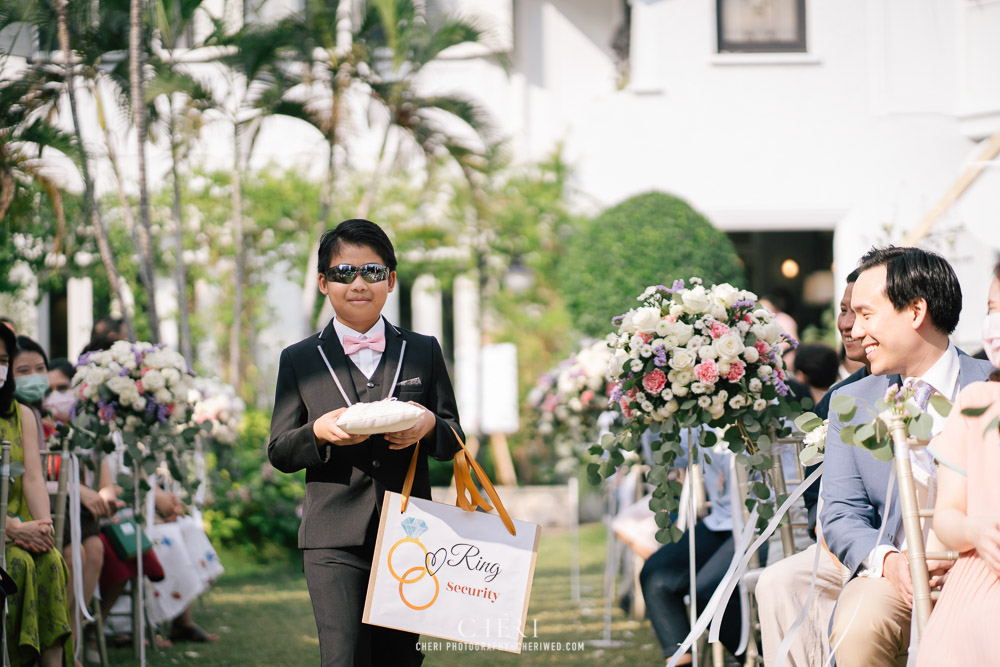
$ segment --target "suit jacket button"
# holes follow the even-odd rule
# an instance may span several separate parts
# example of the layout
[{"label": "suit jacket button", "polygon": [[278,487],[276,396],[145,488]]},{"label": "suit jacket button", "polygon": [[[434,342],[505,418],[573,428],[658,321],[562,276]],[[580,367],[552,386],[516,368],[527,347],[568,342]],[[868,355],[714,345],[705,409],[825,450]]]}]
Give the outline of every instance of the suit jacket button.
[{"label": "suit jacket button", "polygon": [[374,388],[375,386],[376,385],[372,382],[368,382],[367,385],[368,388]]},{"label": "suit jacket button", "polygon": [[375,468],[379,468],[381,464],[381,462],[377,459],[372,461],[372,467]]}]

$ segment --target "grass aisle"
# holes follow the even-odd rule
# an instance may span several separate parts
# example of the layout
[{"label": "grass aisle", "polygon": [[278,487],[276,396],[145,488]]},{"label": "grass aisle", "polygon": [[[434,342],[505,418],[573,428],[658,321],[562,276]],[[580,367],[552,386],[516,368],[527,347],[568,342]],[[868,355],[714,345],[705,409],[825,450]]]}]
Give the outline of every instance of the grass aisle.
[{"label": "grass aisle", "polygon": [[[569,570],[571,541],[568,531],[542,530],[525,640],[534,643],[533,650],[526,650],[520,655],[476,649],[441,641],[439,650],[427,650],[426,666],[562,665],[571,664],[629,665],[633,666],[662,664],[659,647],[648,623],[630,620],[614,605],[611,637],[624,643],[614,648],[595,648],[591,642],[602,637],[604,606],[602,587],[605,550],[604,527],[597,523],[581,529],[581,602],[571,602]],[[186,664],[212,666],[258,665],[263,666],[315,666],[319,664],[318,640],[304,577],[296,562],[275,566],[253,565],[233,555],[222,553],[227,572],[196,610],[195,617],[206,630],[218,633],[222,638],[214,644],[178,644],[170,649],[147,652],[147,663],[152,666]],[[138,665],[129,649],[111,649],[112,665]]]}]

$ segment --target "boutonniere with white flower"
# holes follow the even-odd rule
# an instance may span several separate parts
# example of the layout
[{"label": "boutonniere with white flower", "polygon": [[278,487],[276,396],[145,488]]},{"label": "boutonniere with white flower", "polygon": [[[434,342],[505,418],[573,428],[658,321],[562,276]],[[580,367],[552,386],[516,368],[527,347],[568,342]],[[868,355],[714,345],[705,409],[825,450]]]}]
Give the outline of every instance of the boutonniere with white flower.
[{"label": "boutonniere with white flower", "polygon": [[807,412],[796,418],[794,422],[797,428],[804,434],[803,447],[799,454],[799,459],[804,466],[811,466],[823,462],[827,432],[829,423],[829,419],[820,419],[815,413]]}]

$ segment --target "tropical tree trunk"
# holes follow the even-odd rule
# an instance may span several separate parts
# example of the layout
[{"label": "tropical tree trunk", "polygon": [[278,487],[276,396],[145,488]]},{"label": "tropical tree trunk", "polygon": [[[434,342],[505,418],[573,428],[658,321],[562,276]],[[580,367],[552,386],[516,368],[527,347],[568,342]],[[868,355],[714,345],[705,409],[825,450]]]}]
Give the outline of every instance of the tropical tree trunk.
[{"label": "tropical tree trunk", "polygon": [[239,124],[235,122],[233,131],[234,151],[234,161],[232,173],[233,197],[233,225],[235,252],[235,272],[233,290],[233,320],[230,332],[229,351],[229,383],[239,391],[241,374],[241,331],[243,303],[243,284],[245,277],[245,262],[243,230],[242,177],[241,171],[242,167]]},{"label": "tropical tree trunk", "polygon": [[117,270],[112,250],[107,237],[107,233],[100,215],[89,170],[89,160],[84,146],[77,109],[75,92],[73,55],[70,46],[68,24],[68,0],[56,0],[58,28],[58,37],[64,60],[66,86],[75,135],[81,151],[80,169],[85,189],[85,202],[95,234],[100,256],[106,272],[112,291],[122,308],[122,316],[130,340],[135,340],[135,329],[122,292],[121,278]]},{"label": "tropical tree trunk", "polygon": [[137,134],[138,162],[138,172],[141,227],[138,231],[139,244],[140,274],[148,295],[147,304],[147,314],[151,331],[151,342],[158,343],[160,336],[159,320],[156,305],[156,292],[154,263],[151,245],[151,230],[146,173],[145,148],[147,133],[147,120],[142,78],[143,62],[142,39],[142,0],[130,0],[130,23],[129,46],[131,94],[134,122]]},{"label": "tropical tree trunk", "polygon": [[176,258],[175,271],[176,288],[178,293],[179,329],[180,346],[181,352],[190,365],[194,362],[186,289],[187,285],[183,257],[183,227],[180,184],[178,165],[178,139],[176,135],[176,118],[174,113],[172,96],[168,99],[169,105],[169,137],[171,153],[171,169],[173,184],[173,191],[172,214],[175,231]]}]

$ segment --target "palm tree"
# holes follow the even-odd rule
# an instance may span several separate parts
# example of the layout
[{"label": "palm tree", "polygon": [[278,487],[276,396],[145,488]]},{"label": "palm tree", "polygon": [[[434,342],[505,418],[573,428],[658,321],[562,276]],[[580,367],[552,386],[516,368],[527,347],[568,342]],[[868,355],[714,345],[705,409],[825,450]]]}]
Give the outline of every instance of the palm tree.
[{"label": "palm tree", "polygon": [[80,168],[85,190],[85,202],[91,222],[95,232],[99,253],[115,297],[122,306],[122,316],[130,339],[135,340],[135,332],[131,317],[125,305],[120,277],[106,231],[96,200],[93,182],[90,175],[89,159],[86,154],[80,128],[81,126],[77,107],[74,77],[74,55],[70,42],[68,11],[68,0],[55,0],[57,14],[58,38],[64,62],[64,71],[65,83],[77,144],[81,150]]},{"label": "palm tree", "polygon": [[383,173],[382,168],[393,129],[398,134],[397,151],[405,138],[413,140],[431,165],[439,158],[461,153],[466,156],[484,150],[463,140],[447,128],[447,123],[456,121],[484,143],[492,132],[487,116],[477,104],[461,95],[424,95],[419,92],[419,77],[424,68],[437,60],[444,51],[463,44],[485,45],[488,38],[483,30],[462,18],[447,16],[438,18],[424,16],[415,0],[373,0],[369,4],[357,37],[366,49],[372,66],[367,72],[366,82],[374,99],[382,105],[388,115],[374,170],[360,206],[359,217],[366,217],[374,201]]}]

